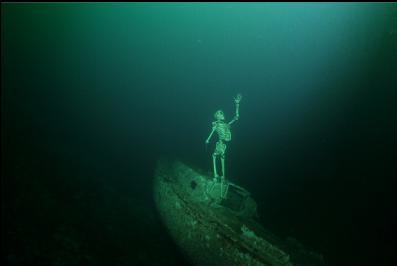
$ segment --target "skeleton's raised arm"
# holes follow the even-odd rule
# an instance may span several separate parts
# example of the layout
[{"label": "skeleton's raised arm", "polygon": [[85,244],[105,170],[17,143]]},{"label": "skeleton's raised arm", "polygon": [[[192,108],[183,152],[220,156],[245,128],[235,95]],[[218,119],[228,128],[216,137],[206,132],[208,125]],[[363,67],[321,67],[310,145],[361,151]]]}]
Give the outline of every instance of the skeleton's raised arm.
[{"label": "skeleton's raised arm", "polygon": [[239,119],[239,104],[242,98],[241,94],[239,94],[238,94],[235,99],[234,97],[235,105],[235,115],[233,119],[229,122],[229,125],[233,123]]}]

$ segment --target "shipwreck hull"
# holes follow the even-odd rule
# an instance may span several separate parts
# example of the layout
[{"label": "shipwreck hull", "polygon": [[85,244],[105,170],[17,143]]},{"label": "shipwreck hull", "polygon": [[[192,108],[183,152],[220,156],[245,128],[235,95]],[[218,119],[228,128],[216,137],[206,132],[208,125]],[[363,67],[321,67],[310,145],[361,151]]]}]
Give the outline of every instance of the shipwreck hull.
[{"label": "shipwreck hull", "polygon": [[255,221],[256,211],[256,203],[250,196],[249,192],[235,184],[229,183],[214,182],[210,177],[201,174],[180,162],[172,162],[160,161],[157,166],[154,184],[154,195],[156,204],[161,217],[170,234],[187,258],[194,265],[270,265],[278,266],[308,265],[324,265],[322,256],[304,249],[300,244],[288,245],[286,241],[282,241],[267,231]]}]

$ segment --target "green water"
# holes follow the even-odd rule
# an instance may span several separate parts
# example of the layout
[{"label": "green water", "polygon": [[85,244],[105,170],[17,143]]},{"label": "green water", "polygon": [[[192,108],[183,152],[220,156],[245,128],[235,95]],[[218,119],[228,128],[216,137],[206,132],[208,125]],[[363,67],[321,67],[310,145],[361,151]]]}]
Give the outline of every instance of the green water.
[{"label": "green water", "polygon": [[211,172],[214,143],[205,148],[205,141],[211,130],[214,112],[222,108],[228,121],[234,116],[234,96],[241,92],[240,118],[232,127],[233,140],[227,146],[226,167],[229,178],[250,190],[257,201],[263,226],[281,236],[293,236],[324,255],[329,265],[391,265],[395,255],[392,248],[394,187],[397,78],[397,5],[340,3],[314,4],[211,3],[28,4],[1,3],[1,139],[2,161],[1,188],[3,265],[188,265],[161,222],[152,200],[152,179],[156,160],[161,157],[177,158]]}]

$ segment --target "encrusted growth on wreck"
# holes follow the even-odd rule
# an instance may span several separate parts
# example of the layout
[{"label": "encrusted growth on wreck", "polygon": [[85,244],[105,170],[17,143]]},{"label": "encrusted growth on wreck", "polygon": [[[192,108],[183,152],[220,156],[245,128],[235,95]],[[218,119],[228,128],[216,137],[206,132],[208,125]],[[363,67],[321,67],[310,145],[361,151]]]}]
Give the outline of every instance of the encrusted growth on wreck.
[{"label": "encrusted growth on wreck", "polygon": [[307,260],[302,264],[294,259],[294,251],[273,236],[267,233],[260,224],[255,221],[256,211],[256,205],[249,192],[243,188],[231,183],[228,193],[229,197],[221,198],[210,177],[200,174],[181,162],[170,162],[160,161],[155,174],[155,200],[162,218],[171,235],[188,259],[196,265],[263,265],[267,266],[318,265],[323,265],[322,259],[315,258]]}]

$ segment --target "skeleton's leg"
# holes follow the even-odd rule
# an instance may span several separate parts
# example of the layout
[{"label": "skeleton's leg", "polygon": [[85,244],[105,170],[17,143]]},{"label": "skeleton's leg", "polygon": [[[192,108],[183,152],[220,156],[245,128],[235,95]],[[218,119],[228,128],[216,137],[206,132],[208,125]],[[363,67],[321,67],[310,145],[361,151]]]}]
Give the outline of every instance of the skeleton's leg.
[{"label": "skeleton's leg", "polygon": [[220,198],[223,198],[223,180],[221,180],[220,185]]},{"label": "skeleton's leg", "polygon": [[218,176],[216,166],[216,155],[214,152],[212,156],[213,158],[213,164],[214,174],[214,178],[217,178]]},{"label": "skeleton's leg", "polygon": [[[225,198],[226,194],[223,190],[226,189],[224,188],[225,182],[225,158],[226,144],[224,143],[222,143],[221,148],[221,156],[220,154],[221,160],[222,171],[221,186],[221,198]],[[227,189],[227,187],[225,188]]]},{"label": "skeleton's leg", "polygon": [[221,157],[222,170],[222,174],[220,182],[221,188],[220,190],[221,198],[224,198],[224,191],[223,193],[224,187],[225,174],[224,165],[224,154],[222,154]]},{"label": "skeleton's leg", "polygon": [[223,154],[221,157],[222,172],[222,178],[224,181],[225,177],[225,159]]},{"label": "skeleton's leg", "polygon": [[226,179],[225,178],[225,157],[226,147],[227,147],[225,143],[222,143],[221,150],[221,158],[222,174],[222,180]]}]

